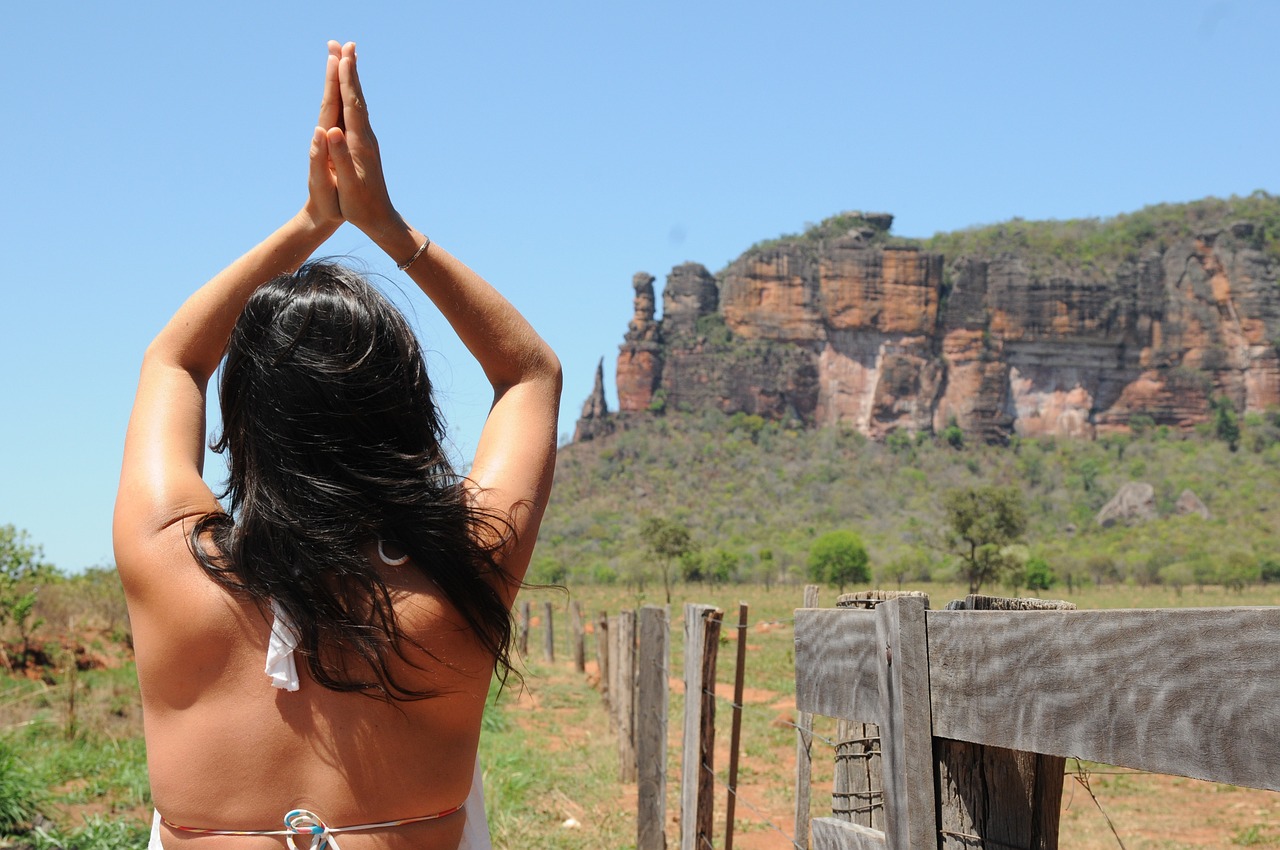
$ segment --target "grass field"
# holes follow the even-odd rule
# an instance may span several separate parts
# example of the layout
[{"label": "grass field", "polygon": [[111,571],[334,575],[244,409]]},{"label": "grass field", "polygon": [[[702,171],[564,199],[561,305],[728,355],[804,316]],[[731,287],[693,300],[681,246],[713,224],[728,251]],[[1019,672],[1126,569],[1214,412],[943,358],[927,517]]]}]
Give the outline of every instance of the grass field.
[{"label": "grass field", "polygon": [[[486,715],[482,746],[491,829],[498,848],[622,848],[635,845],[635,786],[618,783],[618,747],[594,684],[594,647],[588,634],[588,674],[573,671],[567,626],[569,601],[578,601],[589,623],[598,612],[662,603],[660,587],[641,595],[621,585],[573,588],[570,594],[544,590],[527,591],[535,616],[523,686],[512,680]],[[150,809],[133,666],[73,673],[68,663],[29,677],[0,677],[0,835],[0,847],[67,848],[71,850],[110,850],[142,847]],[[740,600],[750,604],[736,848],[789,848],[793,814],[795,749],[792,612],[802,594],[798,586],[679,586],[673,604],[671,672],[681,669],[679,614],[684,600],[717,604],[732,622]],[[1086,765],[1093,798],[1080,780],[1068,777],[1063,802],[1062,848],[1081,850],[1120,847],[1099,806],[1129,850],[1222,847],[1280,848],[1280,794]],[[1232,593],[1216,587],[1177,593],[1165,588],[1086,587],[1069,598],[1085,608],[1251,605],[1280,605],[1280,586],[1268,585]],[[725,780],[735,630],[726,627],[719,657],[716,773]],[[820,718],[816,728],[813,815],[829,809],[832,763],[833,722]],[[678,841],[679,726],[673,719],[668,749],[668,843]],[[545,600],[554,604],[556,662],[542,660],[541,614]],[[964,595],[961,586],[924,585],[935,608]],[[679,718],[683,703],[678,676],[672,678],[672,718]],[[821,604],[833,604],[836,591],[824,588]],[[716,825],[716,846],[723,842],[723,817]],[[723,810],[724,788],[717,793]]]}]

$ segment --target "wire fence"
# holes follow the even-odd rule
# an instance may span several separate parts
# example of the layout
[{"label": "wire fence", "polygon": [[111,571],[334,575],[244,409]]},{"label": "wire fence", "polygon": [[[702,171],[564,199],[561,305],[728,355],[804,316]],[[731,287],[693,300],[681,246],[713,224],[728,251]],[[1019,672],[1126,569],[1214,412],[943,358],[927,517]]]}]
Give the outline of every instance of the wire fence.
[{"label": "wire fence", "polygon": [[[757,702],[729,697],[713,685],[695,692],[722,708],[767,721],[769,726],[785,728],[822,749],[812,755],[814,762],[826,762],[838,771],[841,765],[868,765],[878,754],[878,738],[868,735],[826,734],[777,711]],[[752,816],[742,823],[753,823],[774,834],[790,848],[809,850],[807,826],[803,838],[795,834],[792,820],[778,817],[776,805],[762,805],[760,800],[744,794],[735,779],[715,770],[712,764],[702,760],[698,765],[717,791],[718,798],[731,799]],[[1137,769],[1096,768],[1082,760],[1072,759],[1062,773],[1086,793],[1106,825],[1116,846],[1125,850],[1125,845],[1115,819],[1107,810],[1091,782],[1092,777],[1109,776],[1156,778],[1167,774]],[[855,820],[882,806],[883,791],[867,789],[832,789],[830,813],[837,818]],[[744,640],[752,628],[795,625],[796,617],[780,617],[749,624],[728,617],[718,611],[702,618],[705,625],[717,627],[727,634],[718,641]],[[1009,844],[959,828],[941,828],[938,834],[957,843],[996,848],[1017,848],[1016,844]],[[671,664],[648,662],[665,680],[676,682],[684,671],[673,671]],[[700,832],[695,840],[697,846],[715,849],[715,838]],[[776,787],[787,791],[788,776],[776,775]],[[755,741],[755,746],[778,748],[776,737],[766,743]],[[638,678],[634,670],[622,679],[634,682]],[[601,671],[601,688],[609,687]],[[743,746],[750,747],[754,743],[748,739]],[[668,630],[675,631],[676,623],[671,623]],[[604,638],[597,632],[597,641]]]}]

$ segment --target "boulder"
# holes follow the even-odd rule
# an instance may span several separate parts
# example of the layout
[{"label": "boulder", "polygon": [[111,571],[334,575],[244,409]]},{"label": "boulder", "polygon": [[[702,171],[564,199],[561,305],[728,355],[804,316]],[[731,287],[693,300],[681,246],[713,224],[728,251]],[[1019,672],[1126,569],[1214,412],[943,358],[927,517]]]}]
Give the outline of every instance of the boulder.
[{"label": "boulder", "polygon": [[1103,507],[1096,516],[1097,523],[1105,528],[1121,523],[1129,526],[1155,519],[1158,515],[1156,507],[1155,492],[1152,485],[1142,482],[1128,482],[1122,486],[1112,498]]},{"label": "boulder", "polygon": [[1174,507],[1175,514],[1180,515],[1196,514],[1207,520],[1212,518],[1210,511],[1201,499],[1191,489],[1184,489],[1177,500]]}]

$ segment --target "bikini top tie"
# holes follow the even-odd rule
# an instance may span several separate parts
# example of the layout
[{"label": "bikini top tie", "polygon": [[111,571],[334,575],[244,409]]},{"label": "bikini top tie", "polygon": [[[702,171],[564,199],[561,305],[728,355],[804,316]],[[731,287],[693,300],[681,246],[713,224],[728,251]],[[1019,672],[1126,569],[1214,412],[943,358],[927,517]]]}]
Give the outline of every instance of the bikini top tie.
[{"label": "bikini top tie", "polygon": [[173,830],[201,835],[244,836],[285,836],[289,850],[298,850],[293,838],[297,835],[308,835],[312,838],[306,850],[341,850],[335,834],[344,832],[371,831],[444,818],[464,809],[465,803],[446,810],[428,815],[380,822],[339,827],[328,826],[313,812],[303,809],[293,809],[284,816],[285,830],[231,830],[196,828],[174,824],[164,817],[159,818]]}]

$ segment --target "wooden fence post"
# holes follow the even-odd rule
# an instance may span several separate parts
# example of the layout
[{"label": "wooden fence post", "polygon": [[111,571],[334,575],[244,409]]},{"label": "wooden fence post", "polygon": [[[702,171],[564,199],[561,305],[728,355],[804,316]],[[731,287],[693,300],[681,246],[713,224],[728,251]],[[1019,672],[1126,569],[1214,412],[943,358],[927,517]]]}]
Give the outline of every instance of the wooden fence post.
[{"label": "wooden fence post", "polygon": [[[797,761],[795,797],[796,801],[794,824],[794,841],[799,850],[808,850],[810,843],[809,829],[810,815],[811,783],[812,713],[799,711],[797,719]],[[819,585],[806,585],[803,592],[802,608],[818,608]]]},{"label": "wooden fence post", "polygon": [[[813,820],[813,845],[828,848],[993,848],[1023,850],[1055,847],[1060,791],[1041,784],[1042,762],[1024,768],[1019,757],[1043,752],[1160,773],[1280,791],[1280,738],[1270,715],[1256,707],[1280,704],[1280,656],[1275,653],[1275,635],[1280,633],[1280,608],[1087,611],[1028,609],[1063,606],[1024,599],[1005,607],[970,600],[928,613],[918,599],[889,600],[871,612],[796,610],[796,708],[834,718],[874,718],[882,731],[886,828],[884,832],[832,818]],[[980,745],[985,751],[964,761],[950,761],[957,741]],[[957,801],[968,821],[948,819]],[[1178,730],[1178,734],[1152,734],[1152,730]],[[1019,609],[975,611],[975,607]]]},{"label": "wooden fence post", "polygon": [[669,689],[668,678],[670,633],[667,608],[647,605],[639,611],[639,646],[637,664],[636,748],[638,792],[637,823],[637,850],[666,850],[665,822],[666,812],[666,777]]},{"label": "wooden fence post", "polygon": [[[975,834],[998,846],[1043,850],[1057,850],[1060,813],[1066,758],[938,738],[935,747],[938,774],[940,850],[972,849]],[[962,602],[947,605],[951,610],[1074,610],[1076,606],[1070,602],[1032,599],[1015,599],[970,595]]]},{"label": "wooden fence post", "polygon": [[884,804],[888,850],[911,850],[937,846],[938,828],[935,802],[932,724],[929,683],[929,657],[926,630],[926,606],[921,599],[908,597],[886,601],[875,609],[875,655],[879,670],[881,746],[884,766]]},{"label": "wooden fence post", "polygon": [[608,652],[609,674],[610,716],[611,728],[616,732],[620,725],[619,702],[622,688],[621,684],[619,660],[620,650],[619,635],[621,615],[620,614],[609,617],[608,630],[609,648]]},{"label": "wooden fence post", "polygon": [[577,600],[573,600],[570,607],[570,623],[572,642],[572,647],[575,670],[580,673],[585,673],[585,637],[580,605]]},{"label": "wooden fence post", "polygon": [[551,601],[544,602],[545,626],[544,655],[546,661],[550,663],[554,661],[553,607]]},{"label": "wooden fence post", "polygon": [[601,611],[596,621],[595,636],[595,644],[601,695],[607,713],[610,719],[610,725],[613,726],[613,716],[610,698],[609,646],[609,619],[605,611]]},{"label": "wooden fence post", "polygon": [[[838,718],[836,729],[836,749],[832,801],[832,813],[834,817],[881,831],[885,829],[883,794],[883,773],[880,728],[874,723]],[[838,596],[836,607],[870,610],[890,599],[912,596],[921,598],[928,608],[928,595],[918,591],[868,590]]]},{"label": "wooden fence post", "polygon": [[737,653],[736,658],[728,776],[728,790],[726,804],[726,818],[724,850],[732,850],[733,844],[737,781],[743,700],[748,612],[748,604],[740,601],[736,640]]},{"label": "wooden fence post", "polygon": [[711,606],[686,603],[684,614],[685,653],[684,661],[685,709],[684,716],[681,803],[681,850],[701,850],[704,844],[711,844],[714,779],[714,690],[719,631],[723,612]]},{"label": "wooden fence post", "polygon": [[636,612],[631,610],[619,612],[617,624],[617,653],[613,661],[618,672],[614,679],[618,685],[612,696],[617,707],[620,781],[629,783],[638,781],[635,742],[635,678],[636,674],[635,653]]},{"label": "wooden fence post", "polygon": [[522,604],[522,612],[519,631],[519,650],[522,657],[527,659],[528,655],[528,645],[531,617],[531,606],[529,601],[525,600]]}]

